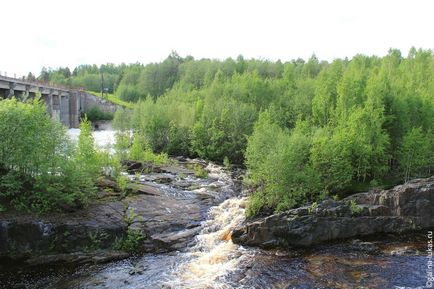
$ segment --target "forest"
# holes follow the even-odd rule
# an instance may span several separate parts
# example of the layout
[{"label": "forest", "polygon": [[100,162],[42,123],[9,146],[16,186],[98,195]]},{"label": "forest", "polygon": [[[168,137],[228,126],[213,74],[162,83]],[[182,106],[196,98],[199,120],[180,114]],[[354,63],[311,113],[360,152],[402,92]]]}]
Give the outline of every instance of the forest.
[{"label": "forest", "polygon": [[[40,80],[81,87],[94,92],[101,91],[101,72],[104,79],[104,87],[124,101],[133,102],[133,114],[127,109],[118,110],[113,122],[123,140],[119,145],[133,146],[134,150],[202,158],[222,163],[246,166],[245,184],[254,191],[249,199],[247,211],[250,216],[265,211],[281,211],[311,201],[319,200],[328,196],[337,198],[344,193],[395,184],[413,178],[431,175],[434,167],[434,51],[413,48],[404,57],[399,50],[391,49],[384,57],[357,55],[350,59],[336,59],[331,62],[321,61],[314,55],[306,61],[299,59],[286,62],[238,58],[221,61],[209,59],[196,60],[190,56],[183,58],[173,52],[161,63],[118,65],[82,65],[71,71],[67,68],[41,70]],[[132,138],[125,132],[132,130]]]}]

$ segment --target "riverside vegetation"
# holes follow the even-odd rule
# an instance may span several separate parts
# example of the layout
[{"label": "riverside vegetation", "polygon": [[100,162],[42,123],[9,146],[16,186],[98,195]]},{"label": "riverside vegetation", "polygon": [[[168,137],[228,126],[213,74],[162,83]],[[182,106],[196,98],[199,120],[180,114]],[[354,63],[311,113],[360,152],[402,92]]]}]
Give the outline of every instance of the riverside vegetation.
[{"label": "riverside vegetation", "polygon": [[[147,140],[147,144],[152,151],[176,155],[197,156],[219,162],[245,164],[247,171],[245,181],[254,191],[248,202],[247,215],[254,215],[263,212],[286,210],[309,201],[314,202],[330,195],[337,197],[351,191],[364,190],[432,174],[434,159],[434,140],[433,136],[434,114],[434,59],[432,51],[411,49],[407,57],[403,57],[399,51],[391,50],[383,58],[358,55],[350,60],[336,59],[332,63],[320,62],[314,55],[306,62],[299,60],[286,63],[238,59],[221,62],[205,60],[179,59],[173,84],[160,94],[151,94],[147,97],[140,96],[133,113],[119,110],[114,118],[120,129],[132,129],[136,135]],[[145,87],[141,80],[150,68],[146,66],[137,76],[137,81],[131,80],[131,85],[140,90]],[[169,60],[159,65],[162,70]]]},{"label": "riverside vegetation", "polygon": [[[328,195],[338,195],[359,189],[367,189],[432,174],[434,159],[434,68],[433,51],[412,48],[404,58],[400,51],[392,49],[383,57],[357,55],[350,59],[337,59],[332,62],[320,61],[313,55],[307,62],[299,59],[284,63],[252,59],[247,61],[242,57],[221,61],[205,59],[197,60],[191,57],[182,58],[174,52],[162,63],[128,65],[80,66],[71,73],[69,69],[43,70],[40,78],[54,82],[83,86],[88,90],[99,91],[99,73],[103,72],[110,91],[125,101],[135,102],[132,113],[126,109],[119,109],[114,118],[115,127],[119,130],[117,141],[117,157],[119,161],[130,157],[158,162],[167,160],[167,155],[180,155],[203,158],[227,164],[244,164],[247,168],[245,182],[253,189],[247,207],[247,214],[255,215],[261,212],[282,211],[305,203],[317,201]],[[9,159],[10,153],[2,154],[3,171],[9,170],[5,177],[19,172],[36,180],[46,178],[42,181],[45,185],[68,174],[53,171],[59,168],[74,171],[59,191],[76,193],[61,195],[69,201],[86,198],[67,186],[74,186],[74,175],[88,169],[95,176],[95,166],[81,168],[75,160],[76,156],[59,134],[59,143],[52,145],[50,152],[41,152],[42,156],[59,152],[50,162],[60,158],[59,164],[46,164],[45,173],[38,167],[27,168],[27,160]],[[2,120],[5,133],[11,133],[10,127]],[[42,190],[46,195],[54,187],[50,185]],[[10,192],[7,197],[15,196]]]},{"label": "riverside vegetation", "polygon": [[[125,187],[125,178],[120,174],[122,167],[120,161],[123,153],[111,154],[95,149],[91,123],[87,118],[81,119],[80,128],[80,134],[76,144],[72,143],[66,133],[66,128],[59,123],[51,119],[46,110],[45,104],[37,98],[25,104],[13,98],[0,101],[0,211],[11,209],[43,213],[62,210],[71,211],[83,207],[93,200],[96,195],[98,179],[103,177],[117,180],[120,188]],[[132,159],[142,160],[161,163],[168,160],[163,156],[156,155],[149,151],[144,151],[142,156],[135,149],[133,144],[131,152],[126,155]]]}]

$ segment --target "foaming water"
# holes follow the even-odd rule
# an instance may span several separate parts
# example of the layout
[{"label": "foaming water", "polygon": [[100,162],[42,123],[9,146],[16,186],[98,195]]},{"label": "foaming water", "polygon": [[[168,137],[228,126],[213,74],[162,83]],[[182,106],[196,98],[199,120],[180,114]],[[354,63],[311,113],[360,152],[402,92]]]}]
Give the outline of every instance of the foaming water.
[{"label": "foaming water", "polygon": [[[97,148],[110,151],[115,143],[115,135],[116,131],[112,130],[97,130],[92,132],[92,134],[94,138],[95,144]],[[72,128],[67,130],[67,132],[70,138],[73,142],[77,141],[80,133],[80,129],[76,128]]]},{"label": "foaming water", "polygon": [[244,214],[244,199],[236,198],[232,198],[225,201],[218,206],[211,208],[209,212],[208,219],[202,223],[202,229],[200,233],[196,238],[196,245],[189,250],[186,254],[187,260],[174,269],[173,275],[174,279],[164,283],[172,288],[226,288],[224,277],[238,268],[239,258],[242,254],[238,245],[233,244],[231,240],[231,231],[245,219]]}]

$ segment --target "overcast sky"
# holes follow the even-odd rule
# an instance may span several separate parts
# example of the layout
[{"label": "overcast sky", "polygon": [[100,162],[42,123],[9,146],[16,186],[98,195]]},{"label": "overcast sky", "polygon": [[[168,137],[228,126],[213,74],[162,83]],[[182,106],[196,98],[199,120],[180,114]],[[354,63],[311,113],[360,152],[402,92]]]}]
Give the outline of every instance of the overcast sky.
[{"label": "overcast sky", "polygon": [[400,49],[405,56],[411,46],[428,49],[434,49],[434,0],[359,0],[317,0],[284,1],[272,0],[259,1],[245,0],[158,0],[152,1],[112,0],[52,0],[6,0],[1,3],[0,73],[7,72],[9,76],[26,74],[30,71],[38,74],[43,66],[50,67],[68,66],[72,69],[79,64],[135,62],[147,63],[161,61],[174,49],[182,56],[191,55],[197,58],[216,58],[223,59],[241,54],[248,58],[261,58],[285,61],[300,57],[306,59],[314,52],[320,60],[349,57],[359,53],[383,56],[391,47]]}]

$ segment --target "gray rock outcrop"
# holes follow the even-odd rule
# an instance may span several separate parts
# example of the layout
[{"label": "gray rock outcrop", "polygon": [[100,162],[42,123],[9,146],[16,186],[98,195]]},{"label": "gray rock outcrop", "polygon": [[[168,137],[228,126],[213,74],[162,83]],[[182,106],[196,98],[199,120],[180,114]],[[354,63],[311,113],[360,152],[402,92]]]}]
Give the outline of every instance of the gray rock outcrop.
[{"label": "gray rock outcrop", "polygon": [[232,233],[232,239],[234,243],[265,248],[298,246],[302,247],[309,246],[323,242],[360,236],[388,233],[399,233],[422,230],[434,227],[434,177],[424,179],[416,179],[388,190],[375,190],[365,193],[361,193],[353,195],[340,201],[326,200],[315,206],[307,206],[294,209],[281,213],[262,218],[247,221]]}]

